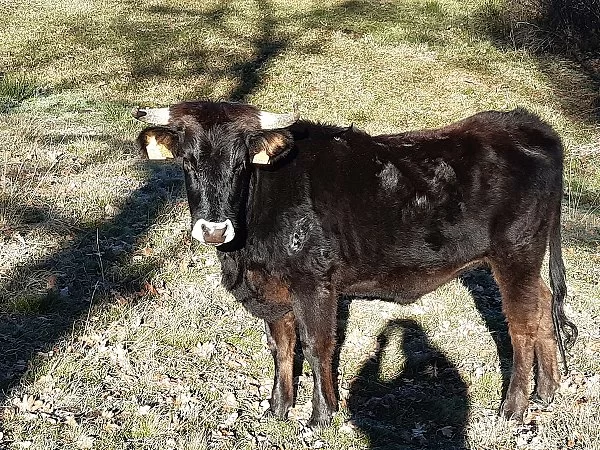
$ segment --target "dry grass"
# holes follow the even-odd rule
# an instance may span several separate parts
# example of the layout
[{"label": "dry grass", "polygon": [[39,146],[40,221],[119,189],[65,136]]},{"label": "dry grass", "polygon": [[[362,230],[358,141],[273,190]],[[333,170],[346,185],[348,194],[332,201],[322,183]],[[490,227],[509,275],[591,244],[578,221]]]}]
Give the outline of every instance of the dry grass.
[{"label": "dry grass", "polygon": [[[493,449],[600,448],[598,402],[600,398],[600,272],[600,220],[599,127],[588,106],[596,94],[572,62],[535,57],[522,50],[499,48],[478,32],[487,2],[446,0],[288,2],[152,1],[148,2],[16,0],[3,4],[4,24],[0,29],[0,200],[0,448],[78,449],[325,448],[462,448]],[[190,242],[187,206],[178,167],[140,162],[133,141],[139,127],[127,113],[136,104],[163,105],[176,100],[204,97],[240,99],[279,112],[297,102],[306,118],[360,127],[375,133],[441,125],[483,109],[530,108],[554,125],[564,138],[567,149],[564,243],[570,290],[568,312],[580,327],[581,337],[571,355],[572,375],[566,379],[551,410],[531,409],[528,425],[520,427],[496,417],[508,362],[506,327],[499,309],[498,295],[485,271],[449,284],[408,307],[357,300],[340,311],[347,335],[340,356],[341,410],[330,427],[314,432],[306,429],[312,385],[307,366],[300,380],[298,401],[287,423],[263,416],[272,378],[272,362],[264,343],[262,326],[220,288],[215,253]]]}]

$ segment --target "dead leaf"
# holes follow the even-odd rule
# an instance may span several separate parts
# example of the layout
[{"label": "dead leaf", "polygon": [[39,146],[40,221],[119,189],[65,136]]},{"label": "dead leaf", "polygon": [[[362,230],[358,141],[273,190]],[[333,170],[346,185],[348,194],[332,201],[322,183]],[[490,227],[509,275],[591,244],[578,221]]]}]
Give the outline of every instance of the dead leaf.
[{"label": "dead leaf", "polygon": [[600,339],[590,339],[590,340],[586,346],[586,349],[592,352],[596,352],[600,353]]},{"label": "dead leaf", "polygon": [[155,297],[159,295],[158,291],[156,289],[150,282],[146,281],[139,292],[135,293],[139,296],[146,296],[146,295],[150,296]]},{"label": "dead leaf", "polygon": [[93,438],[89,436],[82,436],[78,439],[77,444],[78,448],[83,450],[92,449],[93,447],[94,442],[94,438]]},{"label": "dead leaf", "polygon": [[43,401],[38,399],[37,401],[36,399],[31,407],[31,411],[33,412],[41,409],[44,407],[44,403]]},{"label": "dead leaf", "polygon": [[46,289],[49,290],[53,290],[57,289],[57,276],[55,275],[51,275],[47,278]]},{"label": "dead leaf", "polygon": [[224,427],[231,427],[235,422],[238,419],[239,415],[237,412],[233,412],[228,416],[223,424]]},{"label": "dead leaf", "polygon": [[16,230],[13,234],[13,238],[17,240],[21,245],[25,246],[27,245],[24,239],[21,234],[17,231]]},{"label": "dead leaf", "polygon": [[55,381],[51,374],[47,374],[49,375],[44,375],[39,378],[38,381],[39,383],[43,384],[47,384],[51,387],[53,386]]},{"label": "dead leaf", "polygon": [[74,416],[67,416],[64,423],[69,426],[73,428],[76,428],[78,425],[77,421],[75,420]]},{"label": "dead leaf", "polygon": [[356,427],[350,422],[348,422],[339,427],[339,431],[342,433],[344,433],[352,435],[355,433],[355,429]]},{"label": "dead leaf", "polygon": [[129,302],[129,300],[125,297],[121,295],[118,291],[113,290],[112,289],[111,294],[115,299],[118,304],[122,306],[128,304]]},{"label": "dead leaf", "polygon": [[114,217],[120,213],[121,212],[120,209],[110,204],[107,204],[104,209],[105,211],[105,216],[108,217]]},{"label": "dead leaf", "polygon": [[214,353],[215,349],[215,342],[206,342],[204,343],[198,342],[194,348],[191,351],[202,358],[207,359]]},{"label": "dead leaf", "polygon": [[121,426],[118,425],[114,423],[108,423],[105,425],[105,429],[110,432],[115,432],[121,429]]},{"label": "dead leaf", "polygon": [[21,412],[25,412],[30,411],[34,403],[34,397],[29,395],[25,394],[24,395],[21,399],[17,397],[12,400],[12,404],[17,407],[20,413]]}]

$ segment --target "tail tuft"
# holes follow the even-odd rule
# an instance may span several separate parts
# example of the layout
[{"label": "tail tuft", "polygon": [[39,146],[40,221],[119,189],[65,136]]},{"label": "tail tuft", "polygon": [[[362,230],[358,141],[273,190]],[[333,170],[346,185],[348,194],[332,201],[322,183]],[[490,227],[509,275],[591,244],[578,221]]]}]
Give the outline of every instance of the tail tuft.
[{"label": "tail tuft", "polygon": [[566,356],[566,352],[572,348],[578,336],[578,330],[575,324],[568,319],[564,311],[564,300],[567,293],[565,268],[562,256],[560,225],[560,202],[559,200],[558,210],[550,227],[549,246],[549,260],[550,282],[552,293],[552,315],[554,326],[555,334],[563,364],[565,374],[568,373],[568,366]]}]

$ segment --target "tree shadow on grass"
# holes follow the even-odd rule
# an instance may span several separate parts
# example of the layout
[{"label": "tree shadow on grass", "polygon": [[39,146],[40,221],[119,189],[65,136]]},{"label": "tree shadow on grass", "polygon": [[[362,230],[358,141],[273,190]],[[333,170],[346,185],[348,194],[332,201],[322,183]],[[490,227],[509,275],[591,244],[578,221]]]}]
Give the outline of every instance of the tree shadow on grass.
[{"label": "tree shadow on grass", "polygon": [[[178,171],[167,170],[163,167],[149,164],[146,183],[130,195],[117,216],[97,226],[88,226],[73,231],[73,238],[68,246],[37,263],[18,267],[12,279],[0,287],[5,297],[2,302],[3,312],[0,316],[0,354],[4,355],[0,361],[0,389],[5,396],[31,365],[38,351],[48,351],[60,339],[69,334],[86,315],[92,305],[115,297],[115,292],[130,298],[137,292],[139,297],[145,295],[144,284],[160,264],[160,260],[148,258],[147,262],[131,263],[133,249],[168,203],[174,200],[183,200],[182,181]],[[46,217],[42,210],[38,216]]]},{"label": "tree shadow on grass", "polygon": [[500,291],[490,269],[486,267],[473,269],[463,274],[458,278],[461,282],[469,291],[474,300],[475,305],[487,328],[495,344],[499,359],[502,378],[502,398],[503,400],[507,392],[511,374],[512,366],[512,347],[505,316],[502,310],[502,303]]},{"label": "tree shadow on grass", "polygon": [[[412,320],[395,320],[389,322],[377,338],[378,345],[374,356],[363,365],[357,377],[351,381],[349,396],[347,402],[353,424],[359,428],[369,437],[372,449],[404,449],[425,448],[451,450],[465,449],[465,431],[470,403],[466,384],[460,376],[457,369],[444,354],[432,346],[420,325]],[[393,358],[401,349],[406,359],[402,372],[390,378],[382,376],[384,359]]]},{"label": "tree shadow on grass", "polygon": [[[181,75],[183,79],[191,74],[208,77],[209,82],[231,77],[237,80],[227,96],[227,100],[242,101],[262,86],[264,71],[272,59],[283,52],[288,46],[290,38],[279,34],[277,21],[274,17],[273,7],[270,1],[256,2],[259,19],[255,22],[258,32],[249,36],[246,30],[242,30],[227,22],[228,16],[235,13],[231,5],[221,4],[202,12],[176,7],[150,6],[147,12],[176,20],[183,16],[200,28],[214,29],[216,36],[226,36],[231,40],[247,41],[251,55],[245,55],[243,51],[235,47],[227,48],[220,52],[215,52],[196,41],[189,41],[190,27],[167,27],[163,21],[151,23],[148,29],[141,32],[132,25],[128,17],[121,16],[110,25],[114,31],[128,47],[127,58],[134,79],[140,79],[156,77],[168,77],[173,78],[174,74],[169,72],[169,67],[184,60],[188,67]],[[191,100],[210,96],[211,86],[199,87],[191,87],[181,100]]]},{"label": "tree shadow on grass", "polygon": [[[584,121],[594,124],[600,123],[600,48],[598,40],[580,41],[578,46],[577,39],[582,39],[587,34],[583,31],[571,35],[565,30],[556,29],[556,24],[561,21],[560,13],[551,10],[543,12],[545,7],[554,4],[561,2],[541,2],[536,6],[539,10],[519,10],[519,2],[507,2],[508,10],[492,3],[483,4],[480,8],[464,20],[471,25],[471,32],[477,38],[484,38],[492,42],[501,51],[513,51],[517,49],[525,49],[533,56],[540,71],[545,77],[564,113],[575,121]],[[600,22],[600,15],[591,21]],[[515,14],[525,15],[522,17],[511,16]],[[600,36],[596,29],[596,39]],[[520,12],[512,12],[511,8]]]},{"label": "tree shadow on grass", "polygon": [[[222,2],[208,7],[149,5],[127,0],[122,10],[107,23],[100,23],[92,17],[78,17],[77,23],[68,23],[64,38],[78,47],[92,52],[105,46],[113,39],[127,70],[120,67],[122,61],[118,60],[119,76],[130,77],[133,84],[161,81],[167,79],[187,85],[180,101],[214,96],[216,84],[234,78],[234,85],[228,92],[227,99],[243,101],[265,83],[265,73],[273,59],[287,51],[311,54],[320,53],[336,32],[358,39],[368,35],[378,35],[393,28],[398,31],[386,36],[386,42],[405,42],[422,44],[443,45],[446,41],[447,15],[437,1],[429,1],[422,5],[385,3],[370,1],[345,1],[330,7],[318,5],[306,11],[291,11],[285,15],[275,10],[271,2],[259,1],[243,10],[230,3]],[[66,79],[58,89],[72,88],[80,80]],[[252,27],[240,22],[240,16],[252,22]],[[139,14],[145,18],[140,21]]]}]

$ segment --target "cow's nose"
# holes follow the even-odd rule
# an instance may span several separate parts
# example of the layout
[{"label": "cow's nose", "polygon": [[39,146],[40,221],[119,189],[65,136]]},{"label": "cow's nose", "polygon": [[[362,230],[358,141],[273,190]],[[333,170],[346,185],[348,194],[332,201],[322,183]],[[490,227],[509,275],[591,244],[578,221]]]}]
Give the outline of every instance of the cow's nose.
[{"label": "cow's nose", "polygon": [[203,219],[199,219],[195,223],[192,229],[192,237],[202,243],[214,245],[219,245],[232,241],[235,235],[235,231],[232,222],[228,219],[223,222],[211,222]]},{"label": "cow's nose", "polygon": [[224,243],[225,239],[225,233],[228,226],[223,226],[222,228],[210,227],[205,224],[202,224],[202,231],[205,243],[218,245]]}]

